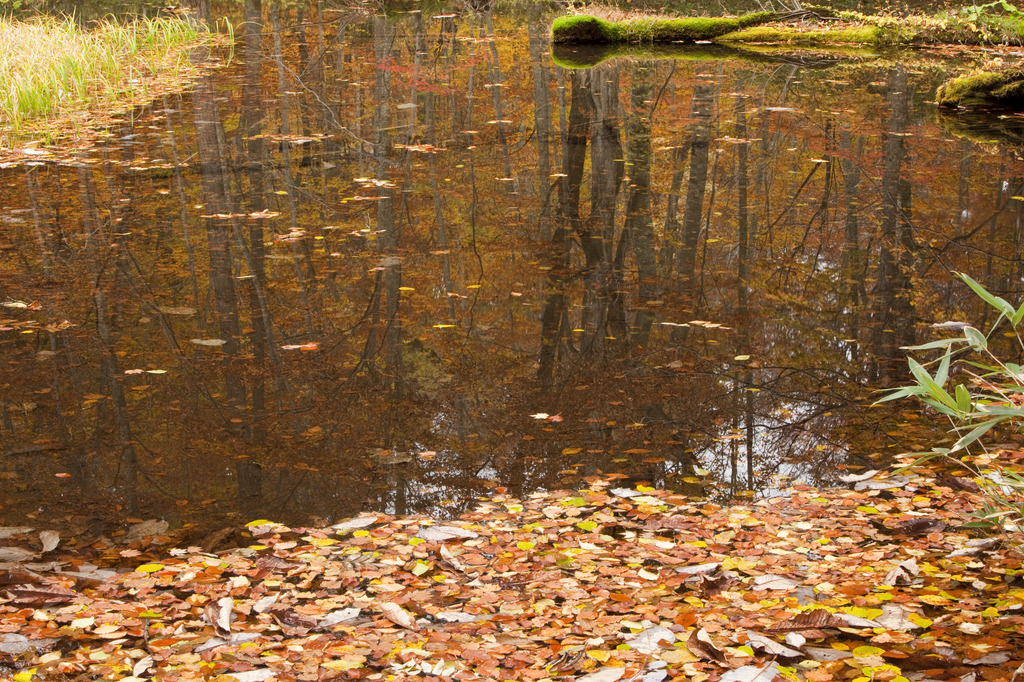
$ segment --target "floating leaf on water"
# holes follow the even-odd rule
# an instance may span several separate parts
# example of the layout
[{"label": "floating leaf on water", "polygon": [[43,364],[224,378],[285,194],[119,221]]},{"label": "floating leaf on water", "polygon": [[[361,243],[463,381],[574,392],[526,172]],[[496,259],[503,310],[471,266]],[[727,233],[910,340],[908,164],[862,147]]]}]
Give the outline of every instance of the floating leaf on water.
[{"label": "floating leaf on water", "polygon": [[197,311],[195,308],[189,307],[163,306],[157,306],[158,311],[166,315],[173,315],[186,316],[195,315]]},{"label": "floating leaf on water", "polygon": [[202,346],[218,347],[226,344],[228,340],[218,339],[194,339],[190,339],[191,343]]}]

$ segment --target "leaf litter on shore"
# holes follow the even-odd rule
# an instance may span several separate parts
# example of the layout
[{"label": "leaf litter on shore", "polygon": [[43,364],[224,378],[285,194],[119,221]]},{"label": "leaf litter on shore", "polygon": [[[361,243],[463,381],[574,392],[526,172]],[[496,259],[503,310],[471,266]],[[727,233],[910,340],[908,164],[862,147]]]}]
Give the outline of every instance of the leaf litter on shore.
[{"label": "leaf litter on shore", "polygon": [[218,554],[181,549],[100,582],[77,583],[73,573],[41,574],[37,583],[0,586],[0,661],[18,682],[39,679],[403,680],[741,680],[1017,680],[1024,668],[1024,586],[1021,557],[1010,543],[973,538],[960,528],[981,500],[923,476],[914,476],[894,488],[822,491],[799,485],[774,498],[725,507],[647,488],[614,488],[605,479],[588,479],[588,490],[539,493],[521,500],[503,495],[480,500],[476,510],[442,524],[428,518],[367,515],[326,528],[290,528],[264,519],[247,524],[257,544]]}]

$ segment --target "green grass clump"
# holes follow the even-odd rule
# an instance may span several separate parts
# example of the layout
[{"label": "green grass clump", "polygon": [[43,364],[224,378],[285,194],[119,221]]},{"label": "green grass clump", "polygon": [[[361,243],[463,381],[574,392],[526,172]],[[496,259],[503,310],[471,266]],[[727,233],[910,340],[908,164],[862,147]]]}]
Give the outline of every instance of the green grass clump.
[{"label": "green grass clump", "polygon": [[951,80],[939,86],[936,95],[936,101],[940,106],[951,107],[992,104],[999,105],[1010,105],[1024,103],[1024,69],[1015,68],[998,71],[988,71],[980,70]]},{"label": "green grass clump", "polygon": [[774,15],[767,12],[757,12],[738,17],[706,17],[672,18],[642,16],[613,22],[591,15],[575,15],[556,18],[552,26],[552,40],[556,43],[609,43],[632,42],[691,42],[714,39],[743,28],[770,21]]},{"label": "green grass clump", "polygon": [[132,101],[140,90],[156,79],[180,76],[192,68],[185,51],[208,37],[205,30],[188,21],[175,18],[144,19],[128,23],[105,21],[90,30],[84,30],[71,19],[44,18],[25,22],[0,18],[0,127],[15,134],[23,133],[25,126],[35,120],[112,106]]}]

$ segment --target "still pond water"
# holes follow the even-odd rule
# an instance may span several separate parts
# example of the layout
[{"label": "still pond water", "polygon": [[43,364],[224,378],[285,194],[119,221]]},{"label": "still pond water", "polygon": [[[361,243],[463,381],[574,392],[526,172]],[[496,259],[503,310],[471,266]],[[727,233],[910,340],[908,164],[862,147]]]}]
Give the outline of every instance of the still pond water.
[{"label": "still pond water", "polygon": [[335,12],[252,16],[228,67],[206,73],[188,94],[157,100],[98,145],[62,162],[47,160],[0,169],[0,416],[0,525],[62,520],[75,526],[155,517],[208,530],[263,517],[293,524],[375,510],[451,516],[501,487],[516,495],[583,485],[585,477],[604,473],[720,500],[770,491],[793,482],[833,485],[846,466],[864,467],[945,436],[930,416],[869,407],[877,389],[904,381],[904,346],[937,338],[933,323],[964,318],[982,325],[985,313],[951,271],[962,270],[1014,300],[1022,289],[1022,129],[1016,116],[966,118],[941,114],[929,100],[952,67],[927,53],[843,58],[738,55],[608,61],[591,69],[563,69],[552,59],[543,16],[525,9],[499,13],[397,14],[388,18]]}]

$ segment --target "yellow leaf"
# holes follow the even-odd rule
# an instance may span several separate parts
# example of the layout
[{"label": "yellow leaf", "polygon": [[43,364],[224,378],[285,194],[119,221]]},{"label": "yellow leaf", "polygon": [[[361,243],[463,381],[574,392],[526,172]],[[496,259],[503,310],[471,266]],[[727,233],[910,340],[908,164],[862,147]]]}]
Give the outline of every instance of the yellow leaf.
[{"label": "yellow leaf", "polygon": [[884,649],[872,646],[859,646],[853,649],[852,653],[855,658],[865,658],[871,656],[879,656],[884,653]]},{"label": "yellow leaf", "polygon": [[314,538],[311,543],[313,546],[323,547],[335,544],[338,542],[334,539],[328,538]]},{"label": "yellow leaf", "polygon": [[883,614],[883,610],[856,606],[851,606],[841,610],[852,615],[871,620]]},{"label": "yellow leaf", "polygon": [[910,613],[906,616],[911,622],[921,627],[926,629],[930,627],[933,623],[932,619],[925,618],[915,613]]},{"label": "yellow leaf", "polygon": [[275,522],[269,520],[263,519],[259,519],[250,522],[245,525],[248,527],[253,527],[267,525],[275,525]]},{"label": "yellow leaf", "polygon": [[573,455],[579,453],[584,449],[581,447],[569,447],[571,448],[566,448],[562,450],[561,455]]},{"label": "yellow leaf", "polygon": [[336,659],[321,663],[321,667],[333,670],[348,670],[362,667],[363,663],[357,661],[345,659]]},{"label": "yellow leaf", "polygon": [[921,602],[934,606],[942,606],[950,604],[949,600],[937,595],[922,595],[918,597]]},{"label": "yellow leaf", "polygon": [[722,561],[721,570],[735,570],[746,571],[756,566],[755,562],[748,561],[742,558],[732,557],[727,557]]},{"label": "yellow leaf", "polygon": [[610,656],[610,652],[605,650],[586,650],[586,656],[602,663],[607,661]]},{"label": "yellow leaf", "polygon": [[162,570],[164,567],[164,565],[159,563],[148,563],[139,566],[135,569],[137,572],[146,573],[153,573]]},{"label": "yellow leaf", "polygon": [[517,543],[517,547],[521,550],[526,551],[534,548],[535,544],[531,541],[521,541]]},{"label": "yellow leaf", "polygon": [[856,510],[867,514],[875,514],[879,513],[877,509],[871,506],[866,506],[862,505],[857,507],[856,506]]},{"label": "yellow leaf", "polygon": [[663,652],[658,656],[664,661],[670,664],[675,665],[696,662],[698,658],[684,648],[674,648]]}]

